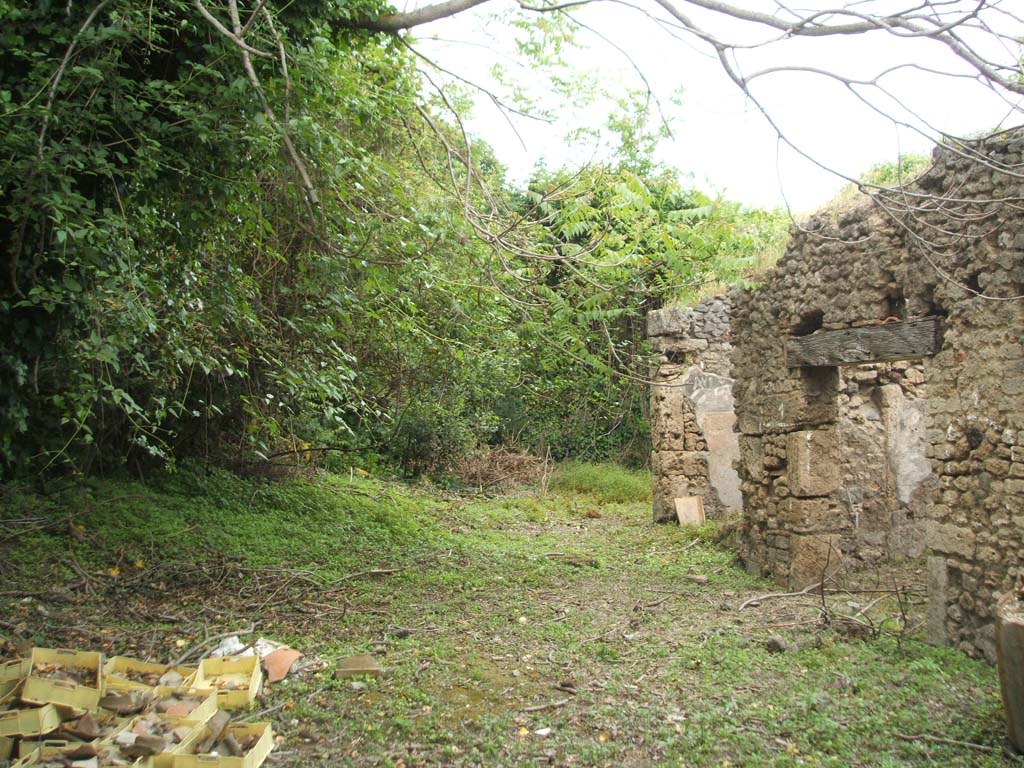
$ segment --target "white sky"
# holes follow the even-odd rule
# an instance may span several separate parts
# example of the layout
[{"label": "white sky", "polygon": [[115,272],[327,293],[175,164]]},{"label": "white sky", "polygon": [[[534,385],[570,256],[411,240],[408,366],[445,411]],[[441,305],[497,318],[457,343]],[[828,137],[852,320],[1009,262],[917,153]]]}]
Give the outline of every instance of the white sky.
[{"label": "white sky", "polygon": [[[700,42],[681,42],[633,9],[600,2],[571,12],[625,50],[644,74],[667,111],[674,138],[661,143],[657,158],[692,176],[694,186],[752,206],[773,207],[788,203],[794,212],[808,211],[829,200],[844,184],[844,180],[813,165],[779,143],[766,120],[727,77],[718,62]],[[831,81],[804,73],[785,73],[757,81],[753,91],[796,145],[819,162],[846,175],[857,176],[875,163],[896,159],[901,152],[930,152],[931,142],[908,128],[897,128]],[[494,15],[510,6],[488,2],[474,10],[414,29],[418,49],[448,70],[500,91],[488,74],[493,64],[501,61],[527,91],[550,102],[544,73],[521,67],[513,51],[514,29]],[[883,35],[789,41],[753,53],[742,63],[745,72],[789,62],[856,76],[870,76],[890,65],[907,61],[946,69],[964,68],[944,48],[926,40],[900,40]],[[512,117],[525,147],[487,98],[478,98],[468,129],[492,145],[514,183],[523,181],[540,157],[551,167],[595,160],[594,144],[565,145],[564,136],[573,128],[602,126],[611,106],[608,102],[578,113],[564,107],[553,125]],[[904,72],[885,80],[922,116],[949,134],[968,134],[1021,122],[1006,102],[975,81]],[[643,85],[627,58],[592,33],[581,29],[577,39],[588,47],[566,54],[574,67],[591,73],[603,87],[616,91]],[[692,14],[712,25],[717,33],[734,38],[748,32],[736,22]],[[747,7],[754,3],[766,11],[766,0],[736,0]],[[682,88],[681,105],[670,104],[671,95]],[[412,0],[407,7],[429,4],[429,0]],[[900,111],[886,103],[886,112]]]}]

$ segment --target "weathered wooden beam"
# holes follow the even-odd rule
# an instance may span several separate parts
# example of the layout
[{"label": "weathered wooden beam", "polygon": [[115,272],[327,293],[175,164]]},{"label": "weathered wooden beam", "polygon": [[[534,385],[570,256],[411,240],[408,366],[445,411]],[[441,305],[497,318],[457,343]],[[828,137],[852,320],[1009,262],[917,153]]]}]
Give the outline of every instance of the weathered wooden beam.
[{"label": "weathered wooden beam", "polygon": [[791,368],[802,367],[824,367],[912,359],[935,355],[942,347],[942,327],[940,317],[930,317],[923,319],[828,331],[819,331],[807,336],[790,338],[787,344],[787,366]]}]

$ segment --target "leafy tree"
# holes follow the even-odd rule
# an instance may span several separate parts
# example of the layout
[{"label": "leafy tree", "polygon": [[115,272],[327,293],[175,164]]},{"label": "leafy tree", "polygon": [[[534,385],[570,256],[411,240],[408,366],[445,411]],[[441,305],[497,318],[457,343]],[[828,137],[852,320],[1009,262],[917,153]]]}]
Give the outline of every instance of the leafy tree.
[{"label": "leafy tree", "polygon": [[[785,230],[783,215],[746,211],[682,186],[675,175],[660,169],[637,147],[645,144],[636,132],[620,166],[538,174],[518,201],[521,212],[542,222],[534,243],[548,258],[525,260],[514,273],[533,301],[522,306],[519,334],[526,385],[504,399],[507,428],[536,450],[551,449],[555,457],[613,458],[636,464],[646,462],[649,451],[646,381],[650,368],[645,339],[646,312],[692,293],[706,281],[720,278],[723,263],[735,264],[763,249],[767,241]],[[766,222],[763,232],[751,229],[750,221]],[[644,177],[634,169],[652,171]]]},{"label": "leafy tree", "polygon": [[90,9],[52,4],[0,4],[0,91],[4,104],[1,233],[8,268],[0,302],[0,400],[0,455],[8,466],[74,460],[79,467],[124,455],[168,457],[178,450],[213,450],[243,443],[264,450],[311,412],[330,429],[343,429],[366,404],[355,381],[356,360],[347,347],[347,326],[360,297],[352,290],[365,266],[366,250],[412,252],[428,238],[420,224],[392,212],[410,208],[401,169],[389,157],[395,144],[409,146],[419,84],[406,54],[391,40],[331,29],[339,10],[324,4],[300,3],[275,16],[254,14],[250,44],[253,50],[287,50],[287,63],[254,55],[242,63],[236,43],[213,30],[188,2],[172,2],[149,6],[109,0]]},{"label": "leafy tree", "polygon": [[[401,39],[363,31],[352,21],[381,13],[373,4],[217,5],[177,0],[151,6],[108,0],[89,6],[0,2],[0,106],[3,110],[0,231],[7,266],[0,296],[0,458],[5,473],[61,467],[88,470],[128,463],[140,468],[182,455],[246,458],[326,446],[381,456],[411,472],[440,471],[478,443],[516,440],[561,454],[643,456],[642,314],[702,276],[718,255],[740,246],[725,207],[684,189],[650,163],[648,134],[621,115],[615,127],[623,141],[621,166],[539,174],[526,192],[506,191],[501,169],[485,145],[469,147],[456,122],[439,118],[440,110],[463,107],[446,92],[433,104],[424,99],[413,53]],[[532,40],[540,57],[550,37],[566,44],[565,27],[555,24]]]}]

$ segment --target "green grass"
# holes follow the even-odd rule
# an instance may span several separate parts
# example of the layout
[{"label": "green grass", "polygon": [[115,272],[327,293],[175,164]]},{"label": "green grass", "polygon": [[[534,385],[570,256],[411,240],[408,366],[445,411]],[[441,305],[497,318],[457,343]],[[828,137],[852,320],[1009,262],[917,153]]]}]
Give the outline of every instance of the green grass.
[{"label": "green grass", "polygon": [[560,466],[551,479],[550,487],[554,490],[566,494],[575,494],[587,497],[600,504],[644,502],[651,500],[651,478],[648,472],[632,470],[609,464],[571,462]]},{"label": "green grass", "polygon": [[[0,614],[11,633],[51,645],[68,645],[166,659],[205,637],[260,621],[258,632],[328,661],[354,653],[375,652],[389,672],[360,682],[332,679],[330,669],[274,687],[264,702],[280,735],[278,766],[460,765],[709,766],[1009,766],[998,754],[909,737],[929,735],[999,748],[1003,726],[994,671],[987,665],[912,638],[854,641],[814,623],[817,599],[780,600],[738,611],[746,597],[776,590],[735,565],[732,553],[713,544],[713,524],[697,530],[651,524],[643,474],[574,464],[547,497],[441,498],[401,484],[333,476],[269,483],[191,469],[151,483],[101,481],[45,499],[11,487],[1,492],[5,520],[23,520],[23,535],[0,542]],[[200,582],[174,576],[220,563],[220,551],[249,569],[228,579],[214,569]],[[771,654],[764,640],[778,632],[796,650]],[[289,578],[302,573],[335,590],[327,592]],[[68,535],[68,519],[84,529],[84,542]],[[399,569],[391,573],[338,580],[371,569]],[[85,591],[74,563],[88,575],[93,591]],[[839,611],[852,597],[829,597]],[[557,687],[571,681],[575,694]]]},{"label": "green grass", "polygon": [[[314,481],[297,480],[281,482],[243,480],[227,472],[187,469],[146,484],[99,480],[53,499],[37,500],[10,487],[4,493],[6,503],[24,515],[45,514],[52,520],[72,519],[89,538],[73,552],[85,564],[110,568],[128,563],[197,558],[207,551],[238,557],[253,566],[315,567],[328,579],[377,562],[388,562],[396,551],[426,550],[437,546],[444,533],[430,514],[430,500],[404,490],[400,500],[384,485],[368,480],[326,474]],[[66,526],[57,525],[49,533],[21,538],[9,556],[15,566],[51,561],[54,548],[67,541]]]}]

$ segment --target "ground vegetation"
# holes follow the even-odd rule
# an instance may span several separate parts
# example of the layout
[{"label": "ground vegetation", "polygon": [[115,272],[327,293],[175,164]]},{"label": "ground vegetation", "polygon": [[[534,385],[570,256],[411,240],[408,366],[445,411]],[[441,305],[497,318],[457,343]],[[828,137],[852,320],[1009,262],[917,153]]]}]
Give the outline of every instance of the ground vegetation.
[{"label": "ground vegetation", "polygon": [[[5,537],[0,543],[0,629],[7,651],[19,643],[81,647],[167,660],[214,645],[221,633],[239,631],[290,643],[307,654],[308,672],[269,688],[255,706],[282,737],[274,764],[292,766],[433,765],[1002,766],[1003,721],[994,669],[984,662],[921,642],[924,574],[913,569],[870,575],[858,589],[789,595],[738,568],[715,526],[684,528],[649,525],[648,484],[615,467],[575,465],[552,475],[546,493],[541,482],[496,496],[327,474],[268,483],[186,466],[156,482],[95,481],[47,498],[10,486],[2,491]],[[387,670],[382,676],[339,680],[331,675],[337,659],[368,652]]]}]

